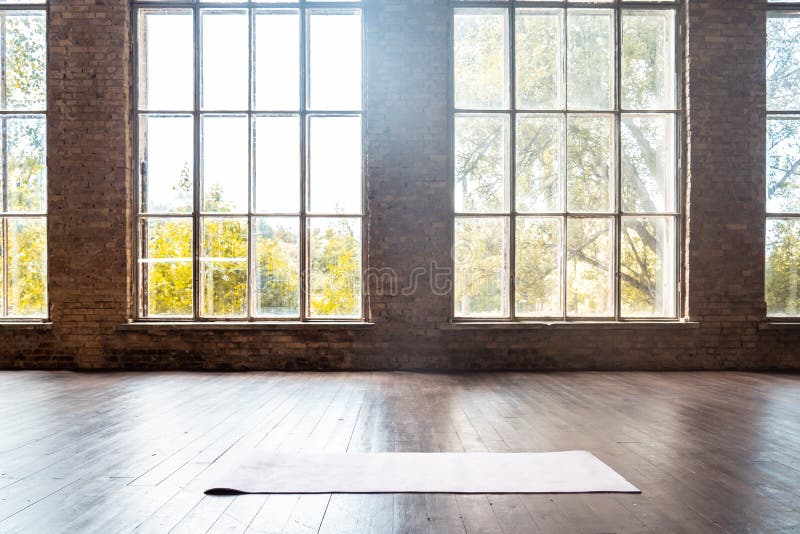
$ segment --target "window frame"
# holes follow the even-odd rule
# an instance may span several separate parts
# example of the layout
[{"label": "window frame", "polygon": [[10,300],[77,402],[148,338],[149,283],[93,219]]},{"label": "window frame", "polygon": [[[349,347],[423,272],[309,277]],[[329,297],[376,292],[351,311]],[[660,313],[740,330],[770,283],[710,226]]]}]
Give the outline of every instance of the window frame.
[{"label": "window frame", "polygon": [[[766,319],[772,323],[796,323],[800,317],[800,312],[793,314],[778,315],[770,314],[766,301],[766,281],[767,271],[766,230],[771,220],[792,220],[800,222],[800,211],[790,213],[770,212],[767,207],[769,200],[768,196],[769,184],[768,174],[769,162],[769,125],[771,120],[792,119],[800,120],[800,108],[793,110],[769,110],[769,99],[765,96],[765,128],[764,132],[765,148],[765,154],[764,208],[765,215],[764,272],[765,279],[764,298]],[[765,19],[765,43],[765,61],[767,52],[769,33],[768,26],[770,17],[774,15],[781,16],[792,13],[800,19],[800,1],[796,0],[792,1],[767,0]],[[765,92],[769,74],[765,71]]]},{"label": "window frame", "polygon": [[[0,115],[3,125],[0,129],[0,151],[2,155],[0,182],[0,233],[1,239],[0,248],[4,253],[0,262],[0,278],[2,279],[0,313],[0,324],[39,323],[46,323],[50,322],[49,277],[49,180],[47,164],[45,168],[44,210],[40,212],[11,212],[7,211],[8,193],[7,157],[5,150],[7,146],[6,119],[10,117],[24,117],[39,116],[43,117],[45,126],[45,161],[49,160],[49,94],[48,71],[50,63],[50,4],[48,0],[35,3],[30,2],[16,3],[0,2],[0,12],[40,12],[44,14],[45,49],[45,108],[37,110],[12,110],[0,109]],[[45,227],[45,240],[44,267],[45,281],[43,290],[45,311],[41,316],[8,315],[9,266],[8,262],[8,220],[24,218],[44,219]],[[2,70],[1,91],[5,92],[5,46],[3,40],[0,70]],[[6,31],[2,30],[0,37],[4,36]]]},{"label": "window frame", "polygon": [[[369,298],[366,283],[368,239],[366,166],[367,72],[366,21],[367,1],[305,0],[271,2],[261,1],[208,2],[188,0],[132,0],[131,5],[131,65],[132,89],[131,93],[132,141],[132,195],[133,277],[131,285],[132,318],[136,322],[157,324],[162,323],[249,323],[253,324],[334,323],[363,323],[370,319]],[[192,315],[184,317],[174,316],[147,316],[144,311],[143,263],[141,253],[141,221],[150,218],[175,218],[175,213],[146,213],[141,211],[140,126],[139,117],[169,114],[191,116],[193,121],[192,211],[180,216],[192,219]],[[191,11],[193,19],[193,106],[191,110],[139,109],[139,11],[147,9],[170,9]],[[360,14],[361,74],[360,110],[315,110],[310,107],[309,93],[310,83],[309,25],[310,13],[327,10],[343,12],[356,11]],[[309,213],[309,143],[310,119],[316,117],[359,117],[361,124],[360,214]],[[326,219],[342,218],[359,219],[360,239],[359,255],[360,315],[336,317],[328,316],[310,316],[310,277],[311,265],[309,222],[315,218]],[[201,11],[218,10],[246,10],[248,19],[248,110],[215,110],[202,108],[202,68]],[[203,317],[200,308],[201,278],[200,262],[202,222],[204,218],[230,218],[247,220],[247,250],[246,315],[233,317]],[[203,212],[201,169],[202,148],[201,137],[202,117],[215,115],[228,117],[245,115],[248,121],[248,212]],[[272,10],[295,10],[299,18],[299,61],[298,110],[261,110],[254,105],[254,26],[256,13]],[[255,119],[260,116],[297,117],[301,136],[297,148],[300,152],[299,193],[299,212],[287,214],[257,212],[254,208],[253,186],[255,179],[253,168]],[[252,282],[255,270],[253,221],[259,218],[295,218],[298,223],[298,314],[294,316],[258,316],[255,312],[255,295]]]},{"label": "window frame", "polygon": [[[686,147],[684,136],[686,117],[684,97],[685,0],[617,0],[595,1],[552,0],[449,0],[448,139],[448,225],[450,250],[448,266],[455,282],[455,226],[458,218],[504,218],[508,223],[507,261],[504,270],[507,314],[503,316],[458,316],[454,284],[448,307],[450,323],[482,324],[529,323],[533,325],[560,323],[671,323],[681,321],[685,314],[684,236],[686,223],[685,201],[687,182],[684,162]],[[672,115],[674,119],[675,182],[674,187],[676,211],[626,214],[630,217],[671,217],[674,222],[674,271],[675,275],[674,316],[623,317],[621,313],[621,297],[620,267],[622,218],[626,215],[622,210],[622,174],[621,117],[625,115]],[[602,9],[614,12],[614,46],[613,110],[570,110],[564,93],[564,105],[562,110],[527,110],[516,106],[516,10],[535,9],[563,9],[564,15],[563,34],[568,33],[566,18],[570,9]],[[562,211],[551,213],[518,212],[516,204],[516,133],[517,115],[558,115],[564,127],[570,115],[613,115],[614,199],[614,212],[570,213],[565,200]],[[675,11],[674,55],[675,110],[627,110],[622,107],[621,35],[623,10],[671,10]],[[506,109],[459,109],[455,107],[455,17],[457,10],[496,9],[505,11],[507,23],[507,91],[508,105]],[[507,186],[508,208],[503,212],[480,213],[456,212],[455,205],[456,172],[455,165],[455,118],[469,114],[496,114],[509,117],[508,166]],[[565,253],[567,245],[566,228],[569,220],[584,218],[613,218],[614,222],[611,237],[613,245],[612,274],[612,316],[570,316],[566,305],[567,286]],[[562,219],[560,254],[561,300],[561,316],[517,316],[515,296],[516,222],[518,217],[549,217]],[[567,59],[563,57],[560,66],[565,77],[569,68]]]}]

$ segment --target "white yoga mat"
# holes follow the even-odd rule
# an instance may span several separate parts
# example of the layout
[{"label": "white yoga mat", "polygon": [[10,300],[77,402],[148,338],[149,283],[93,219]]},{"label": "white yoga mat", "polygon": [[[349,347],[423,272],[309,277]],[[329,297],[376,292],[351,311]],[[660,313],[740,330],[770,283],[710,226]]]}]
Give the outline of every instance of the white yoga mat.
[{"label": "white yoga mat", "polygon": [[206,486],[209,494],[263,493],[528,493],[640,492],[637,488],[586,450],[542,453],[381,453],[283,454],[255,453],[216,465]]}]

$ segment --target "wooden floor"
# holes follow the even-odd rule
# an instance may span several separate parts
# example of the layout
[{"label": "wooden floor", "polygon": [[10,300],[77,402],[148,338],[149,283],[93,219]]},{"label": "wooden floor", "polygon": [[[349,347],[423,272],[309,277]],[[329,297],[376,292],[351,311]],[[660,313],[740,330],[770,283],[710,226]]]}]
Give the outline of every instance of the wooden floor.
[{"label": "wooden floor", "polygon": [[[0,372],[0,532],[284,532],[503,532],[800,532],[800,376],[726,373],[425,374],[409,373],[96,374]],[[197,477],[227,451],[256,444],[278,451],[512,451],[589,450],[643,490],[641,495],[289,495],[220,497],[204,496]]]}]

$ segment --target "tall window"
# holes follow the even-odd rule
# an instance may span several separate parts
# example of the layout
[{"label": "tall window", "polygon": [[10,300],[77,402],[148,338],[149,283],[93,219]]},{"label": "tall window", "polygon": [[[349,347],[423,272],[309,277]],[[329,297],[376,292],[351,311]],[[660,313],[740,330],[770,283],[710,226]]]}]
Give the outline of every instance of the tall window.
[{"label": "tall window", "polygon": [[361,12],[355,3],[313,2],[313,6],[303,0],[279,4],[234,3],[204,7],[203,3],[172,2],[170,7],[158,7],[158,1],[134,5],[138,39],[138,277],[140,318],[272,320],[355,319],[362,318],[362,35]]},{"label": "tall window", "polygon": [[[47,302],[46,143],[46,10],[27,7],[23,10],[15,7],[13,1],[0,1],[0,127],[0,295],[0,319],[40,319],[48,316]],[[41,3],[34,0],[27,4]]]},{"label": "tall window", "polygon": [[517,3],[513,1],[482,2],[475,8],[467,1],[455,1],[453,15],[453,180],[455,292],[454,317],[541,320],[667,318],[676,317],[678,208],[677,141],[680,115],[676,71],[676,14],[680,2],[631,2],[612,0],[582,3],[566,2]]},{"label": "tall window", "polygon": [[766,298],[768,315],[775,317],[800,317],[800,10],[783,9],[769,12],[767,20],[767,182],[766,201],[767,207],[766,236]]}]

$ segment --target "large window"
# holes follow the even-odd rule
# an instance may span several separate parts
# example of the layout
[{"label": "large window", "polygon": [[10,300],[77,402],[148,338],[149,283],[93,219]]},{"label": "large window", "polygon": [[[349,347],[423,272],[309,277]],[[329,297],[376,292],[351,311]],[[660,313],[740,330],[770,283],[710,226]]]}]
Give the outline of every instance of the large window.
[{"label": "large window", "polygon": [[[40,319],[48,316],[47,295],[46,148],[46,9],[16,8],[13,2],[5,1],[0,4],[0,129],[0,319]],[[34,0],[28,4],[41,3]]]},{"label": "large window", "polygon": [[262,3],[195,4],[183,1],[159,8],[157,2],[135,4],[138,52],[138,312],[140,318],[272,320],[355,319],[362,318],[362,12],[353,3],[315,2],[311,5],[302,2]]},{"label": "large window", "polygon": [[454,317],[537,320],[674,318],[677,313],[677,240],[679,224],[678,133],[680,121],[676,55],[676,25],[679,2],[632,2],[608,0],[592,2],[534,2],[494,1],[475,4],[456,1],[453,8],[453,103]]},{"label": "large window", "polygon": [[800,317],[800,5],[796,9],[777,10],[769,13],[767,21],[767,123],[766,260],[766,298],[768,314],[773,317]]}]

